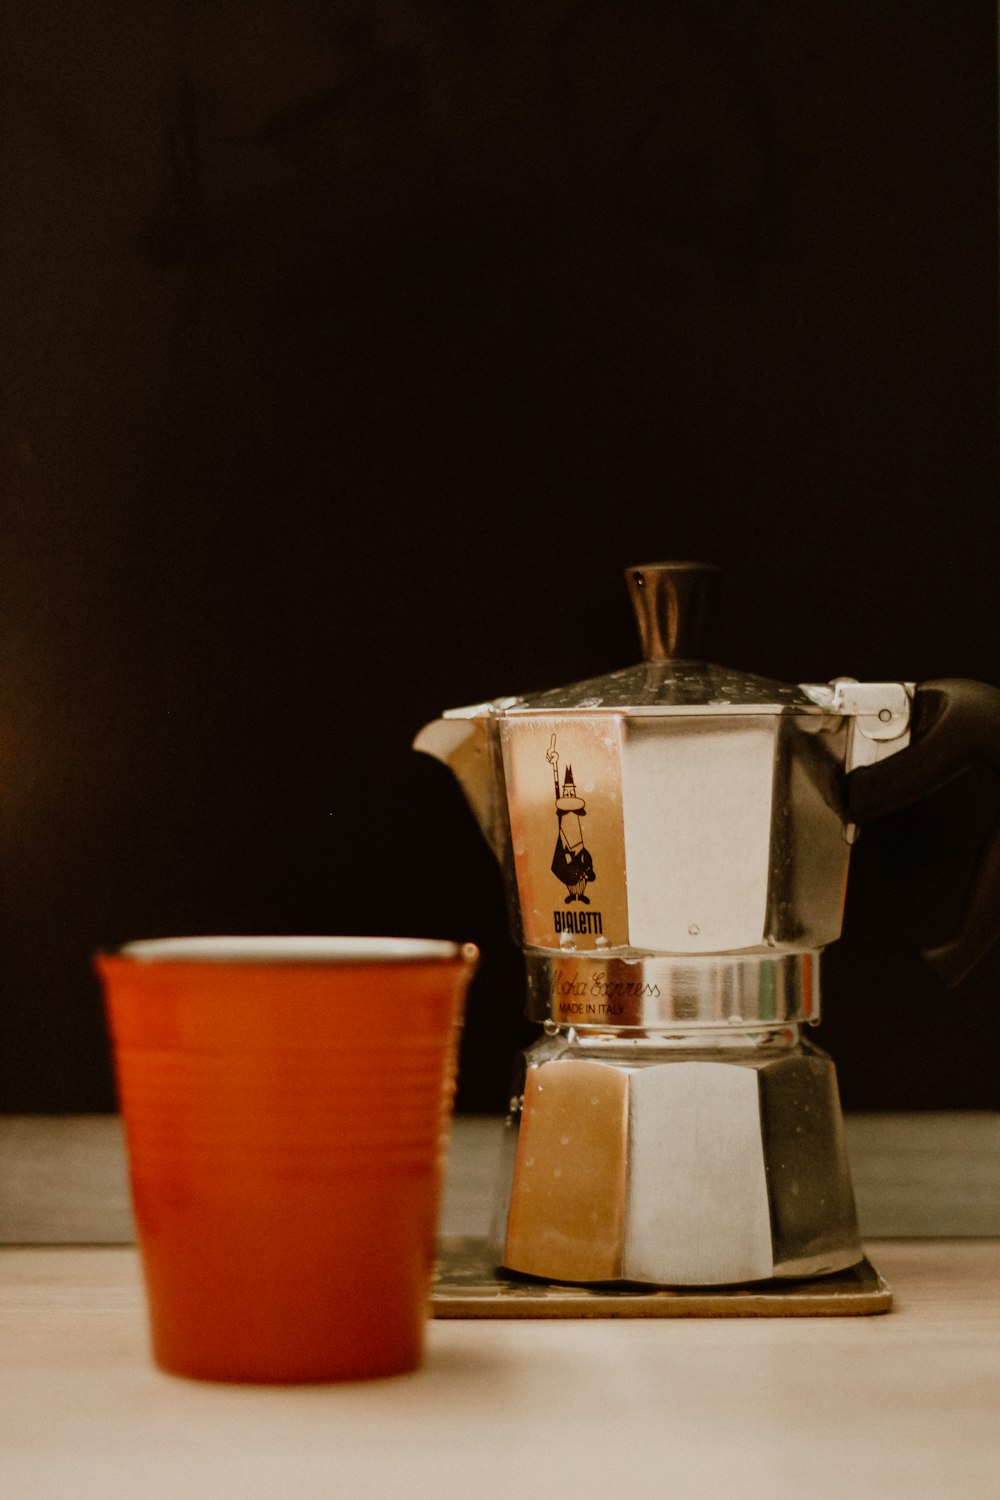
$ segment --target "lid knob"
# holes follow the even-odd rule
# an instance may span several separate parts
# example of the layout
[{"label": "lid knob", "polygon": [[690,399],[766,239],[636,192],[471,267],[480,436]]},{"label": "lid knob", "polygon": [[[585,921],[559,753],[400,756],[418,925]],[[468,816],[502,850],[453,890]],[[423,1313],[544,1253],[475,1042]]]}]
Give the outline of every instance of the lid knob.
[{"label": "lid knob", "polygon": [[718,573],[714,566],[693,562],[659,562],[626,568],[626,578],[636,618],[644,659],[648,661],[701,660],[701,643]]}]

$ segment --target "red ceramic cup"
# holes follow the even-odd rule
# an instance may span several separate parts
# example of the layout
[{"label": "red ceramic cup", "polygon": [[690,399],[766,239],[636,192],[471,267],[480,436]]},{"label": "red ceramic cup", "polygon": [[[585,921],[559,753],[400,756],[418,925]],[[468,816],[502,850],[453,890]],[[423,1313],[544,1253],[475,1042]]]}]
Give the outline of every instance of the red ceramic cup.
[{"label": "red ceramic cup", "polygon": [[171,1373],[228,1381],[295,1382],[359,1379],[410,1371],[421,1362],[443,1164],[465,992],[478,956],[474,946],[408,939],[218,937],[139,942],[96,960],[105,989],[156,1363]]}]

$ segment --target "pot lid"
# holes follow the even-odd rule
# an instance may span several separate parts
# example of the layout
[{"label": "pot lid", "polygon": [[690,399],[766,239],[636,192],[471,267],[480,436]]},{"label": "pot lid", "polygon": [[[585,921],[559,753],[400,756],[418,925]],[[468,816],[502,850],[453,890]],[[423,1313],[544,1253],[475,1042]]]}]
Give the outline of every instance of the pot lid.
[{"label": "pot lid", "polygon": [[505,716],[527,713],[627,711],[653,713],[694,710],[714,714],[760,712],[820,713],[824,710],[803,688],[699,660],[698,651],[711,597],[718,574],[716,569],[699,563],[663,562],[632,567],[625,571],[645,659],[637,664],[563,687],[530,694],[502,704]]}]

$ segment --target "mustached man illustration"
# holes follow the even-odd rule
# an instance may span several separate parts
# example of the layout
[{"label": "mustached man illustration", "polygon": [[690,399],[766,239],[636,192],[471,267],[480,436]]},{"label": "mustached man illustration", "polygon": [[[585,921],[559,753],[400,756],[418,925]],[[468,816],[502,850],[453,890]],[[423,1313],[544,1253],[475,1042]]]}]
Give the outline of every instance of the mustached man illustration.
[{"label": "mustached man illustration", "polygon": [[562,790],[559,781],[559,757],[556,747],[556,735],[552,734],[546,758],[553,770],[558,828],[558,835],[551,866],[552,873],[569,889],[563,904],[578,901],[589,905],[589,898],[584,894],[588,884],[596,879],[591,856],[585,845],[581,819],[586,816],[585,802],[577,794],[571,765],[567,764]]}]

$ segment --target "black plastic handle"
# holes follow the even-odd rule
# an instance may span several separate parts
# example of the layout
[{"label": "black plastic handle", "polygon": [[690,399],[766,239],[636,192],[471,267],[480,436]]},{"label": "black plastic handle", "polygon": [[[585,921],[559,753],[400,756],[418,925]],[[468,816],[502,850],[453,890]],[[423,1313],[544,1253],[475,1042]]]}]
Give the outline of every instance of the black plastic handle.
[{"label": "black plastic handle", "polygon": [[[978,762],[990,765],[1000,776],[1000,690],[979,682],[960,679],[942,679],[919,684],[915,691],[910,747],[886,760],[854,771],[847,778],[846,799],[848,820],[860,823],[910,805]],[[980,851],[959,929],[946,943],[923,950],[923,957],[948,987],[957,986],[972,970],[1000,937],[1000,818],[987,835]]]}]

